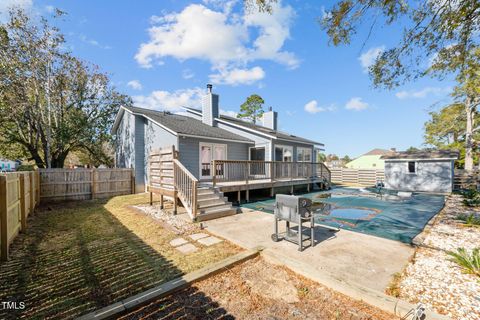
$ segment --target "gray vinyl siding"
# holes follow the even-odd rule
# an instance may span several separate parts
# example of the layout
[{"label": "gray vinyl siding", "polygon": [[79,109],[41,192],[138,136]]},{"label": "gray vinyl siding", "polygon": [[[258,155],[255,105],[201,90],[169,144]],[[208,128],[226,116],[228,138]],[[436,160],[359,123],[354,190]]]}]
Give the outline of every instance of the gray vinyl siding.
[{"label": "gray vinyl siding", "polygon": [[227,160],[248,160],[248,147],[252,146],[246,143],[222,141],[188,137],[180,137],[178,140],[179,160],[195,177],[200,178],[199,169],[200,156],[199,154],[200,142],[218,144],[223,144],[227,145]]},{"label": "gray vinyl siding", "polygon": [[122,119],[118,127],[116,134],[116,166],[120,168],[135,168],[135,124],[134,116],[128,112],[124,112]]},{"label": "gray vinyl siding", "polygon": [[438,160],[422,161],[416,161],[416,173],[408,173],[408,161],[391,161],[385,160],[385,184],[388,189],[407,191],[416,191],[442,193],[451,193],[453,185],[454,162],[449,160],[437,161]]},{"label": "gray vinyl siding", "polygon": [[178,150],[178,141],[177,136],[159,126],[159,125],[149,120],[146,120],[145,129],[145,133],[144,164],[145,169],[144,176],[145,181],[148,185],[148,161],[150,154],[153,150],[157,150],[163,148],[174,146]]},{"label": "gray vinyl siding", "polygon": [[145,164],[145,131],[146,121],[143,117],[139,116],[135,116],[135,172],[136,192],[141,192],[145,191],[145,175],[146,171]]},{"label": "gray vinyl siding", "polygon": [[[251,144],[250,146],[261,147],[265,147],[265,156],[267,162],[272,160],[271,156],[272,152],[271,147],[271,139],[242,129],[232,126],[223,123],[217,122],[218,127],[229,131],[251,140],[255,142],[255,145]],[[248,159],[248,153],[247,155],[247,161]]]}]

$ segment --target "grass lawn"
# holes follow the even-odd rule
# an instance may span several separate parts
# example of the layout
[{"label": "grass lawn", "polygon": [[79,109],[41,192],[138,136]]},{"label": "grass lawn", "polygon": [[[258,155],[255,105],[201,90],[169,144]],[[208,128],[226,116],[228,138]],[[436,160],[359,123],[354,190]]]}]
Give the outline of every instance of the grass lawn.
[{"label": "grass lawn", "polygon": [[128,195],[106,200],[72,202],[55,204],[41,207],[29,221],[27,231],[19,236],[12,245],[10,261],[0,264],[0,301],[16,301],[25,303],[25,310],[0,310],[0,319],[59,319],[72,318],[112,303],[237,253],[240,249],[225,241],[210,247],[196,245],[201,249],[194,253],[182,255],[168,243],[178,236],[157,221],[131,208],[130,206],[147,202],[147,195]]}]

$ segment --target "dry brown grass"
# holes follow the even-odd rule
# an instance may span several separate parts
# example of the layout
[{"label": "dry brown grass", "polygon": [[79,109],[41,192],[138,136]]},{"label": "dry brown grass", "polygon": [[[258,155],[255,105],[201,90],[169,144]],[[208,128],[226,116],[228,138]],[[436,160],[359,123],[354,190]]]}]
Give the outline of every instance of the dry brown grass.
[{"label": "dry brown grass", "polygon": [[135,211],[129,206],[147,202],[147,195],[130,195],[118,197],[105,201],[101,200],[63,203],[41,207],[29,222],[29,229],[17,238],[12,246],[12,255],[10,261],[0,264],[0,301],[21,301],[26,303],[26,309],[12,311],[0,310],[0,318],[15,319],[61,319],[72,318],[122,299],[237,253],[240,249],[225,241],[211,247],[202,247],[194,254],[182,255],[168,244],[172,239],[178,236],[151,218]]},{"label": "dry brown grass", "polygon": [[[312,319],[371,320],[389,320],[400,319],[393,315],[329,289],[322,285],[300,276],[284,267],[271,264],[259,257],[246,262],[220,274],[199,282],[187,289],[168,297],[160,299],[126,314],[121,319],[220,319]],[[276,298],[267,291],[259,291],[251,287],[257,282],[249,282],[245,275],[256,274],[259,279],[285,273],[288,285],[296,287],[298,300],[294,302],[289,302],[282,299]],[[281,293],[282,287],[273,282],[272,291],[276,286]],[[283,277],[279,284],[285,281]]]}]

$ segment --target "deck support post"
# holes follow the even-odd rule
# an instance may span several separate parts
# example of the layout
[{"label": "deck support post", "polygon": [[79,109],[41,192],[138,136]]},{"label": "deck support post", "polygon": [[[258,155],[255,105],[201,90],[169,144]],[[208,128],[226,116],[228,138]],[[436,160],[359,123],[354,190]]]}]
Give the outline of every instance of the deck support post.
[{"label": "deck support post", "polygon": [[274,189],[273,184],[270,191],[270,197],[272,197],[273,199],[274,195]]},{"label": "deck support post", "polygon": [[292,196],[294,193],[294,188],[293,184],[291,184],[290,188],[290,192]]},{"label": "deck support post", "polygon": [[237,201],[239,205],[241,202],[241,191],[240,188],[237,192]]},{"label": "deck support post", "polygon": [[311,182],[307,183],[307,192],[310,192],[310,183]]},{"label": "deck support post", "polygon": [[179,200],[177,196],[177,192],[175,192],[174,195],[173,205],[174,207],[173,206],[174,211],[173,212],[175,216],[177,213],[177,208],[178,200]]},{"label": "deck support post", "polygon": [[249,202],[249,190],[247,187],[246,192],[246,202]]},{"label": "deck support post", "polygon": [[154,205],[153,204],[153,192],[150,191],[149,199],[150,203],[150,206]]},{"label": "deck support post", "polygon": [[163,209],[164,207],[164,197],[162,193],[160,196],[160,209]]}]

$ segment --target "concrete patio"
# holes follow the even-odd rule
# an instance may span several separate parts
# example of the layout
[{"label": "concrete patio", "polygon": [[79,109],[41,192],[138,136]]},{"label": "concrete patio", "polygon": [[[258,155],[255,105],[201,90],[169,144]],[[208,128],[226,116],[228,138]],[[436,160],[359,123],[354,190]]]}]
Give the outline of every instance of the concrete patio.
[{"label": "concrete patio", "polygon": [[[404,243],[344,230],[334,231],[317,225],[315,233],[316,246],[312,248],[307,247],[303,252],[299,252],[296,245],[286,241],[274,242],[270,239],[273,232],[273,215],[258,211],[249,211],[244,213],[205,222],[207,230],[240,246],[249,249],[259,246],[265,247],[263,255],[271,258],[275,262],[285,265],[294,271],[328,285],[328,282],[352,285],[356,288],[365,288],[377,292],[383,292],[390,282],[393,274],[402,270],[414,252],[414,248]],[[280,223],[281,227],[284,228],[284,223]]]}]

